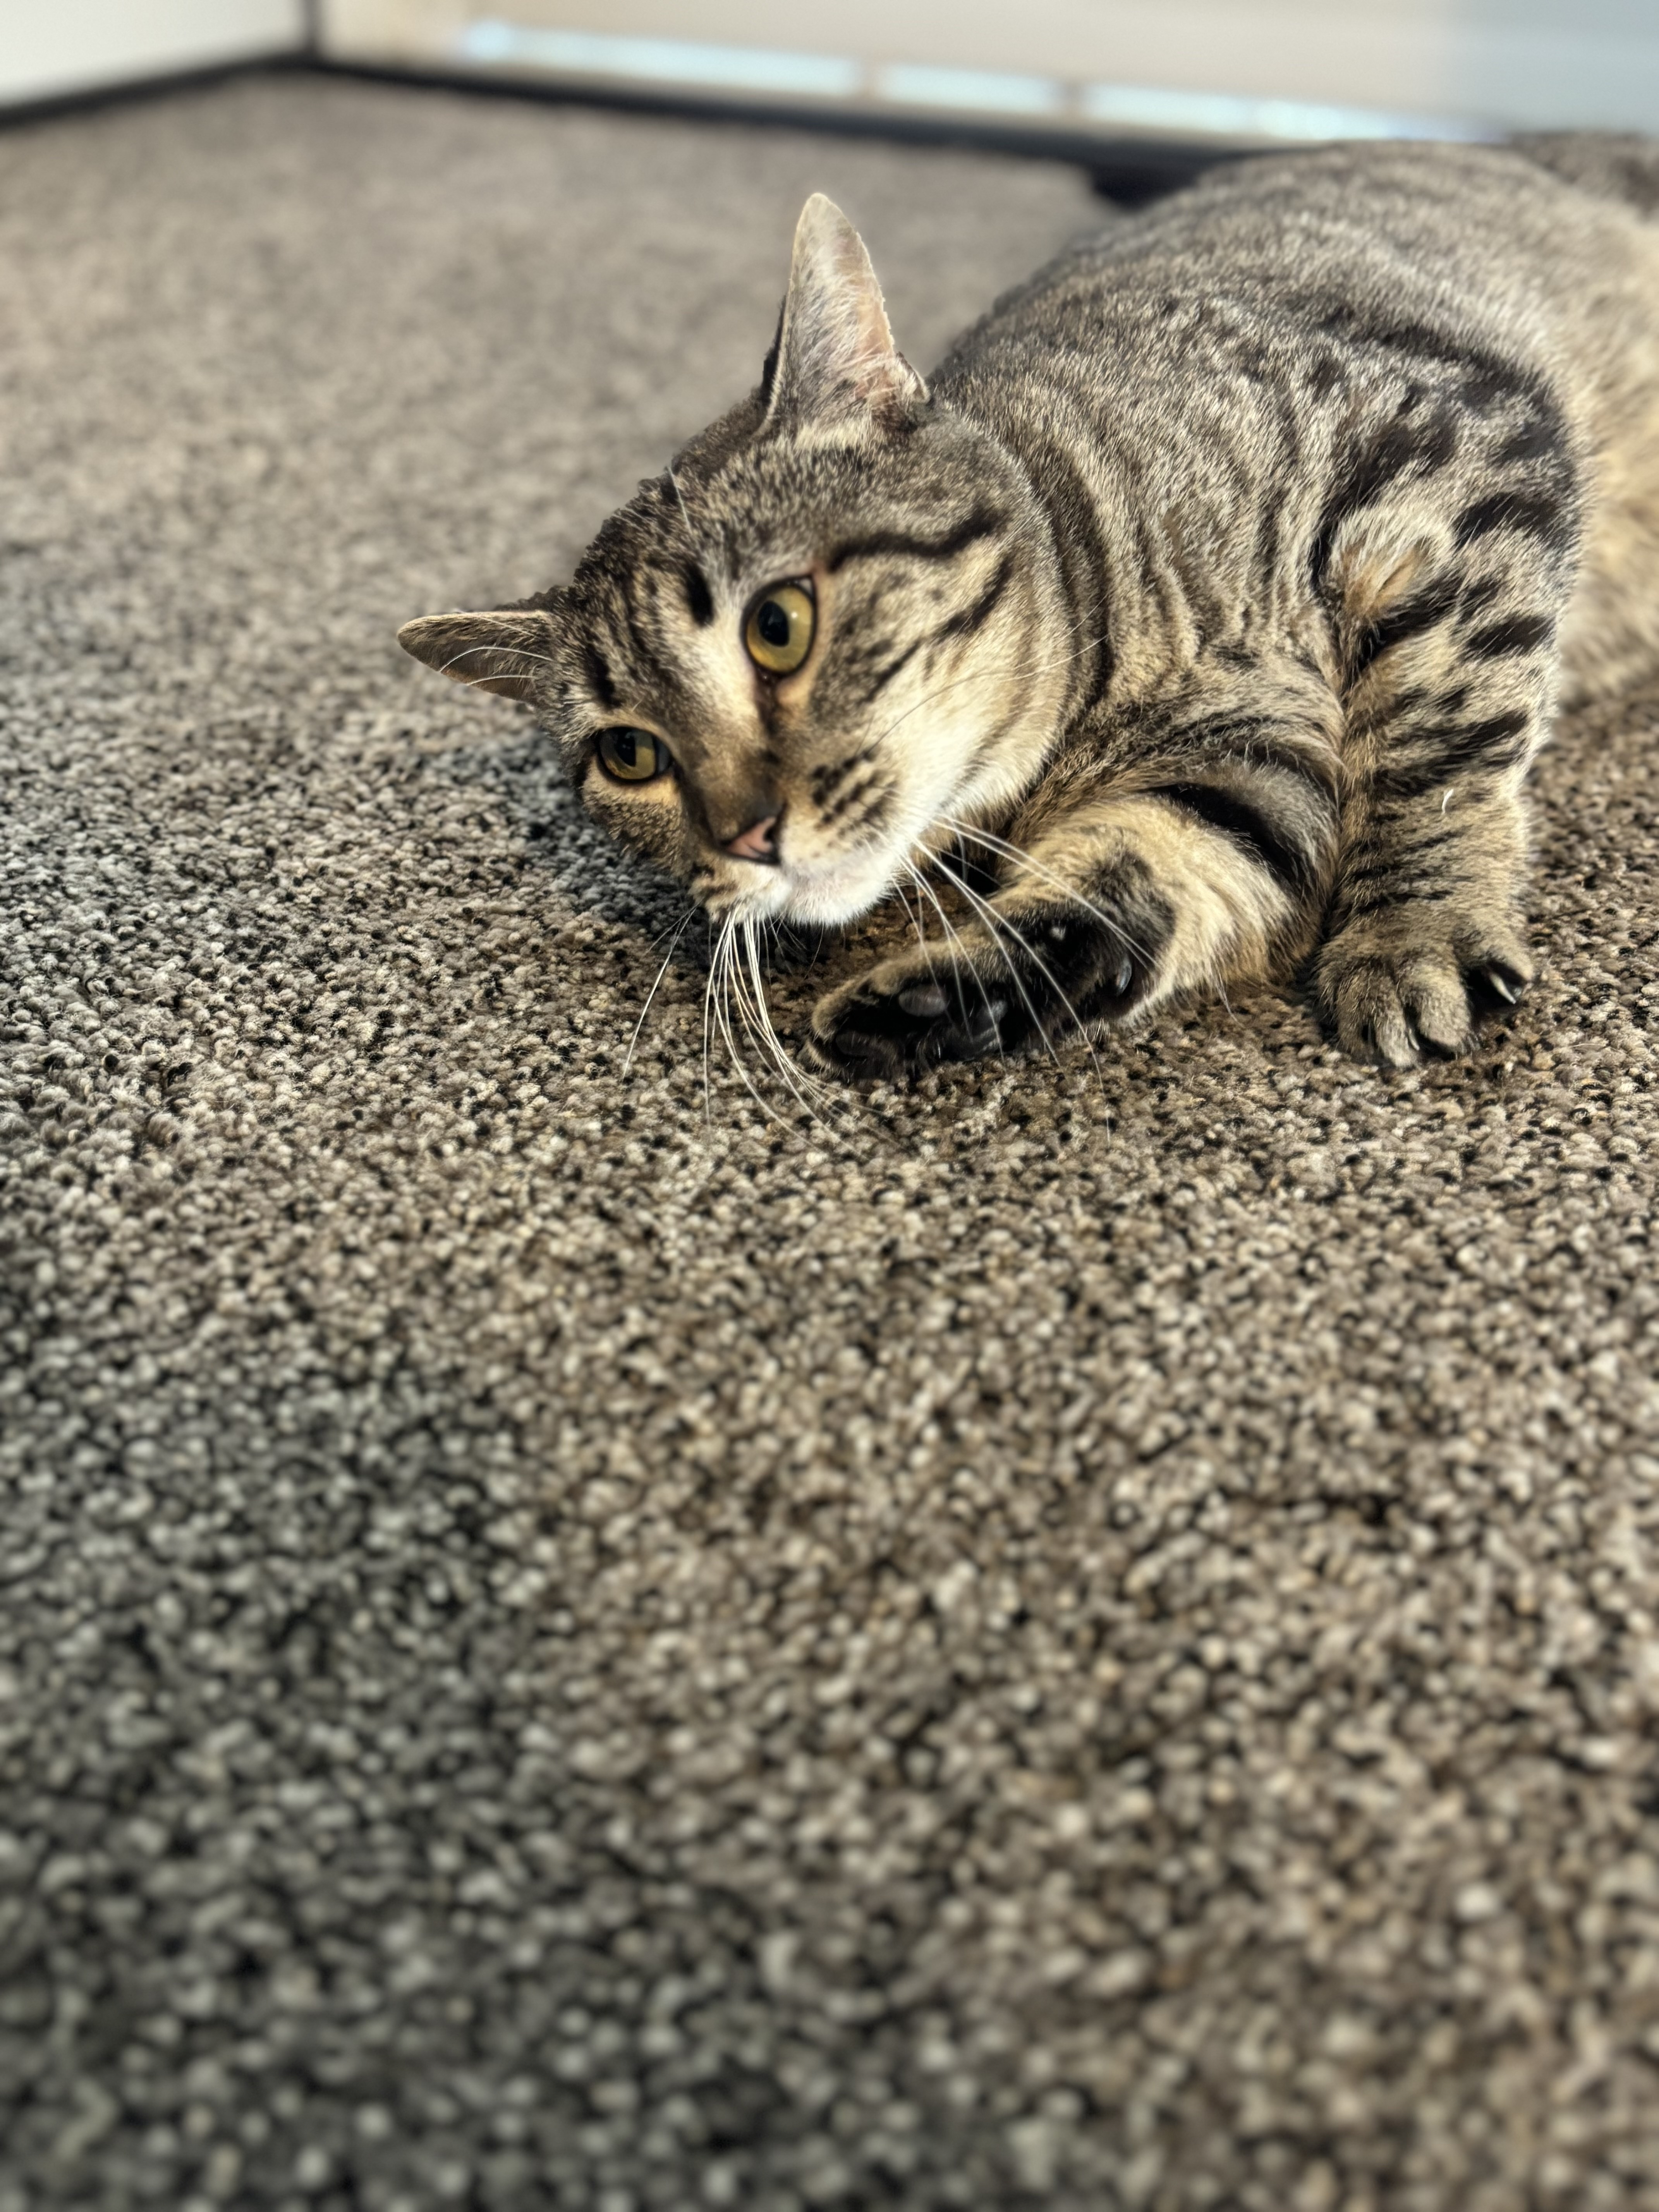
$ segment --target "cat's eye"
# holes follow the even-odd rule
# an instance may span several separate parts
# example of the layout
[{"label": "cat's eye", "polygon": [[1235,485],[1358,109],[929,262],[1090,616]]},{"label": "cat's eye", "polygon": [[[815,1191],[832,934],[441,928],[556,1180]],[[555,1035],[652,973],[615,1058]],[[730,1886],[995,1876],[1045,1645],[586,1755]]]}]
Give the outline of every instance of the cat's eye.
[{"label": "cat's eye", "polygon": [[627,783],[643,783],[667,773],[672,760],[665,745],[651,732],[635,727],[616,726],[599,732],[596,747],[602,768],[612,779]]},{"label": "cat's eye", "polygon": [[750,657],[760,668],[771,674],[786,675],[799,668],[811,651],[815,627],[815,605],[810,591],[798,583],[785,583],[772,587],[753,605],[745,623],[744,641]]}]

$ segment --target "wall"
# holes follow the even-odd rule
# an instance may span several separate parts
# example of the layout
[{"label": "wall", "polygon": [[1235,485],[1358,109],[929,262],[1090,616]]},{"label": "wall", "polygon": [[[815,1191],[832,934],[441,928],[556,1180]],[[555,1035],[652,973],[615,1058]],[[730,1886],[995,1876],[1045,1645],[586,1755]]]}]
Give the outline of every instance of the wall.
[{"label": "wall", "polygon": [[[1088,118],[1087,86],[1134,88],[1222,100],[1285,101],[1507,126],[1559,125],[1659,129],[1659,0],[838,0],[833,9],[785,9],[774,0],[320,0],[325,38],[337,53],[453,65],[470,50],[477,64],[488,67],[491,45],[477,27],[493,21],[527,29],[682,41],[759,52],[840,57],[861,70],[857,91],[837,94],[827,76],[825,96],[880,105],[890,65],[922,63],[1007,75],[1002,98],[1020,97],[1014,76],[1056,80],[1069,125]],[[605,75],[602,52],[575,72]],[[533,67],[523,56],[512,59],[496,39],[500,63]],[[543,42],[544,68],[556,49]]]},{"label": "wall", "polygon": [[[1134,127],[1134,100],[1115,106],[1091,86],[1157,96],[1143,103],[1145,126],[1188,136],[1321,135],[1321,107],[1492,126],[1591,125],[1659,130],[1659,0],[838,0],[833,10],[787,10],[770,0],[318,0],[325,48],[339,57],[449,69],[501,66],[594,82],[613,75],[601,52],[577,66],[507,54],[478,28],[492,21],[529,32],[597,33],[605,40],[689,41],[767,55],[823,56],[844,62],[842,88],[824,97],[862,106],[996,106],[1067,126]],[[0,104],[297,48],[307,33],[307,0],[0,0]],[[950,70],[989,73],[979,90],[946,78]],[[639,48],[630,49],[616,82],[637,82]],[[758,99],[791,97],[787,82],[750,86]]]},{"label": "wall", "polygon": [[0,0],[0,103],[21,102],[297,48],[307,33],[305,0]]}]

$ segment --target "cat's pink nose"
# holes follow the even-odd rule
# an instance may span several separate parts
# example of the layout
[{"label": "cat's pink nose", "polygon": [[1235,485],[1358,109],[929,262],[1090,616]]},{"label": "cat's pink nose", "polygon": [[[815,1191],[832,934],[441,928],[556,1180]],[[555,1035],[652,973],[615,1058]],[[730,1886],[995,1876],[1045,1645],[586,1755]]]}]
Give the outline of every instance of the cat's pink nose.
[{"label": "cat's pink nose", "polygon": [[765,862],[775,861],[777,856],[770,835],[779,818],[775,812],[758,819],[736,836],[726,842],[723,849],[731,856],[750,861]]}]

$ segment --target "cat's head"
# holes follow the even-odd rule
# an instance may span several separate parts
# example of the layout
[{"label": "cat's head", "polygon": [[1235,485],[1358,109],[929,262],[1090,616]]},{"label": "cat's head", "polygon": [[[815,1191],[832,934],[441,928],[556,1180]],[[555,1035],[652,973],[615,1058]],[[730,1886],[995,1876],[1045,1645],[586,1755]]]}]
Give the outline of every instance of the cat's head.
[{"label": "cat's head", "polygon": [[677,874],[712,912],[835,924],[867,910],[903,873],[905,859],[960,815],[979,816],[1027,784],[1054,724],[1052,629],[1059,623],[1052,557],[1032,494],[998,442],[931,394],[894,345],[878,286],[860,238],[834,204],[816,195],[801,214],[779,332],[756,392],[693,442],[604,526],[568,583],[511,608],[424,617],[398,633],[408,652],[460,681],[532,702],[562,748],[584,803],[617,836]]}]

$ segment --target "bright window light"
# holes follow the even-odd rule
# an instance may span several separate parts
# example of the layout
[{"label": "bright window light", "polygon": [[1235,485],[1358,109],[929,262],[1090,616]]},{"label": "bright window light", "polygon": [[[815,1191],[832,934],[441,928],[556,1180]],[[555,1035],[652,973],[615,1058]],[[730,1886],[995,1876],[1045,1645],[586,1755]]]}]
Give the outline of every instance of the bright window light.
[{"label": "bright window light", "polygon": [[854,59],[683,40],[544,28],[488,17],[472,21],[459,33],[453,50],[459,58],[477,65],[526,67],[563,76],[636,80],[664,86],[842,101],[873,96],[895,106],[939,109],[965,115],[1023,116],[1179,139],[1313,143],[1344,140],[1419,138],[1479,139],[1493,134],[1466,123],[1313,103],[1107,84],[1074,86],[1042,76],[915,64],[890,64],[869,71]]},{"label": "bright window light", "polygon": [[638,37],[617,36],[521,27],[492,18],[469,23],[456,42],[461,58],[486,64],[528,65],[561,73],[635,78],[665,83],[830,98],[850,98],[863,87],[864,72],[858,63],[834,58]]},{"label": "bright window light", "polygon": [[881,97],[901,104],[1027,114],[1048,114],[1064,110],[1066,88],[1059,82],[1034,76],[902,64],[882,68],[875,73],[875,89]]},{"label": "bright window light", "polygon": [[1188,137],[1273,139],[1318,143],[1334,140],[1470,137],[1480,135],[1468,126],[1448,121],[1331,106],[1201,93],[1108,85],[1091,85],[1081,88],[1081,112],[1091,120],[1131,130]]}]

